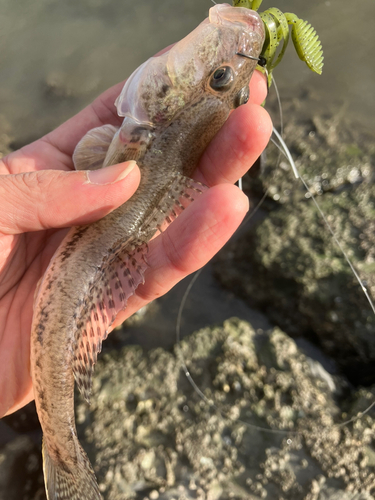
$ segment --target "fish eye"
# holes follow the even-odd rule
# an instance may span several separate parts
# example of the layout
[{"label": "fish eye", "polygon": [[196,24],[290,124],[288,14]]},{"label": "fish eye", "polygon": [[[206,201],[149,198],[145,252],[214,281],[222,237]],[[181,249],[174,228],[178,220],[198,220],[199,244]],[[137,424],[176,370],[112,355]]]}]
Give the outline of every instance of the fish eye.
[{"label": "fish eye", "polygon": [[212,89],[218,91],[222,91],[226,90],[230,88],[234,80],[234,74],[232,68],[228,66],[224,66],[215,70],[212,76],[210,81],[210,85]]}]

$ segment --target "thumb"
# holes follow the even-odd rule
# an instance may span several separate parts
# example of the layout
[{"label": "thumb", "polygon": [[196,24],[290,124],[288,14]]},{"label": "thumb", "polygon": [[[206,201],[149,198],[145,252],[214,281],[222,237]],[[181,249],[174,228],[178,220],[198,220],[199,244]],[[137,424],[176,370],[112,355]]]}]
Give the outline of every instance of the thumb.
[{"label": "thumb", "polygon": [[139,170],[135,162],[131,161],[93,171],[72,171],[44,170],[13,175],[0,175],[0,232],[4,234],[19,234],[25,232],[85,224],[95,221],[103,217],[129,199],[138,187],[140,176]]}]

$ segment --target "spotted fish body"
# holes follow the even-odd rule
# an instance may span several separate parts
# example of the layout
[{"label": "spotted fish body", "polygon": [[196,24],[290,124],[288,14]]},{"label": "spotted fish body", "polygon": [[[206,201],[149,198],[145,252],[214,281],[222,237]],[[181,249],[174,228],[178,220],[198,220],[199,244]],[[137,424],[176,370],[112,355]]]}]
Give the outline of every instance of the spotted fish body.
[{"label": "spotted fish body", "polygon": [[141,171],[141,181],[138,189],[130,200],[98,222],[85,226],[72,228],[54,255],[36,294],[32,327],[31,352],[31,368],[37,410],[43,431],[44,473],[48,500],[97,500],[101,497],[91,465],[77,438],[74,415],[74,380],[86,400],[90,397],[92,371],[102,344],[118,312],[124,309],[127,301],[144,278],[146,244],[164,222],[173,220],[194,198],[202,188],[190,178],[205,148],[224,123],[231,110],[247,101],[250,78],[257,62],[237,53],[257,58],[264,42],[264,28],[258,14],[250,10],[222,4],[211,8],[209,17],[184,39],[164,54],[147,61],[131,75],[116,102],[118,114],[125,118],[120,128],[107,125],[88,132],[78,144],[73,157],[76,169],[96,169],[135,158]]}]

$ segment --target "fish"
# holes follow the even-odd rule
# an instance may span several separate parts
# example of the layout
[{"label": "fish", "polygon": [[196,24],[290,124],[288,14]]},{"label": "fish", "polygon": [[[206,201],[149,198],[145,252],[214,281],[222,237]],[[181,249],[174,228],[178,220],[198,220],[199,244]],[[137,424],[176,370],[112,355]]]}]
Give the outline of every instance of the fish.
[{"label": "fish", "polygon": [[93,369],[105,338],[118,313],[126,307],[127,300],[144,280],[148,242],[165,223],[169,223],[199,195],[204,188],[191,177],[204,150],[223,125],[233,109],[247,102],[249,98],[249,82],[264,42],[264,25],[256,11],[219,3],[210,9],[208,18],[187,36],[164,53],[145,62],[129,77],[115,103],[118,115],[124,118],[121,126],[104,125],[88,132],[77,145],[73,155],[76,170],[98,169],[129,160],[136,160],[141,172],[141,179],[138,189],[126,203],[95,223],[71,228],[52,258],[35,294],[31,339],[31,370],[37,411],[43,432],[43,469],[48,500],[98,500],[102,498],[92,466],[77,437],[74,413],[74,383],[89,403],[92,383]]}]

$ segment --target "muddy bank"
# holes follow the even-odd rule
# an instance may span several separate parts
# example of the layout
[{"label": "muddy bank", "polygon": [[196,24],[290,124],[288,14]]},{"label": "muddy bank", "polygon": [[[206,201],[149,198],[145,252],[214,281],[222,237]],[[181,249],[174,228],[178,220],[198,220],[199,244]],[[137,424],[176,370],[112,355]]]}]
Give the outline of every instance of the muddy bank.
[{"label": "muddy bank", "polygon": [[[203,329],[187,338],[172,352],[159,348],[146,352],[136,345],[103,354],[96,368],[91,407],[78,398],[76,415],[80,438],[92,461],[104,500],[151,499],[214,499],[370,500],[375,493],[375,414],[373,410],[350,423],[341,425],[366,410],[375,395],[375,387],[355,390],[344,377],[329,374],[319,362],[304,354],[292,339],[278,328],[269,331],[255,330],[246,322],[233,318],[220,326]],[[0,499],[43,500],[42,475],[38,448],[30,437],[18,437],[0,450]],[[210,405],[203,401],[189,383],[180,368],[182,358]],[[11,480],[15,471],[28,479],[24,484]]]},{"label": "muddy bank", "polygon": [[[348,395],[348,386],[343,379],[331,377],[320,365],[302,354],[291,339],[277,328],[270,333],[256,332],[246,323],[234,320],[225,323],[223,327],[202,330],[182,343],[182,353],[194,378],[205,395],[228,414],[224,417],[202,402],[181,373],[176,355],[160,350],[154,350],[145,355],[140,348],[126,348],[120,353],[107,354],[98,366],[91,412],[82,403],[78,408],[78,421],[85,425],[84,437],[92,449],[92,454],[101,486],[109,499],[138,497],[143,498],[156,489],[160,498],[210,498],[247,498],[250,493],[256,498],[275,498],[280,494],[287,498],[321,498],[315,494],[322,491],[365,490],[371,492],[375,482],[372,468],[365,467],[373,453],[370,446],[375,428],[371,416],[353,426],[339,428],[333,425],[343,419],[338,404],[346,409],[345,419],[366,407],[371,398],[371,390]],[[261,431],[257,426],[299,433],[270,434]],[[256,427],[247,427],[240,419]]]},{"label": "muddy bank", "polygon": [[[207,399],[223,410],[223,415],[202,401],[181,372],[178,349],[173,353],[158,349],[146,353],[139,347],[131,347],[104,355],[97,367],[91,409],[81,402],[77,405],[77,416],[81,437],[89,451],[104,497],[109,500],[132,498],[187,499],[249,498],[320,499],[370,499],[375,492],[375,457],[373,443],[375,436],[375,417],[373,412],[346,426],[336,425],[366,409],[374,394],[374,389],[353,391],[343,377],[329,375],[319,363],[304,355],[287,335],[277,328],[269,332],[256,331],[247,323],[233,318],[222,326],[204,329],[184,340],[181,345],[181,352],[192,375]],[[262,429],[282,430],[282,432],[267,432]]]}]

